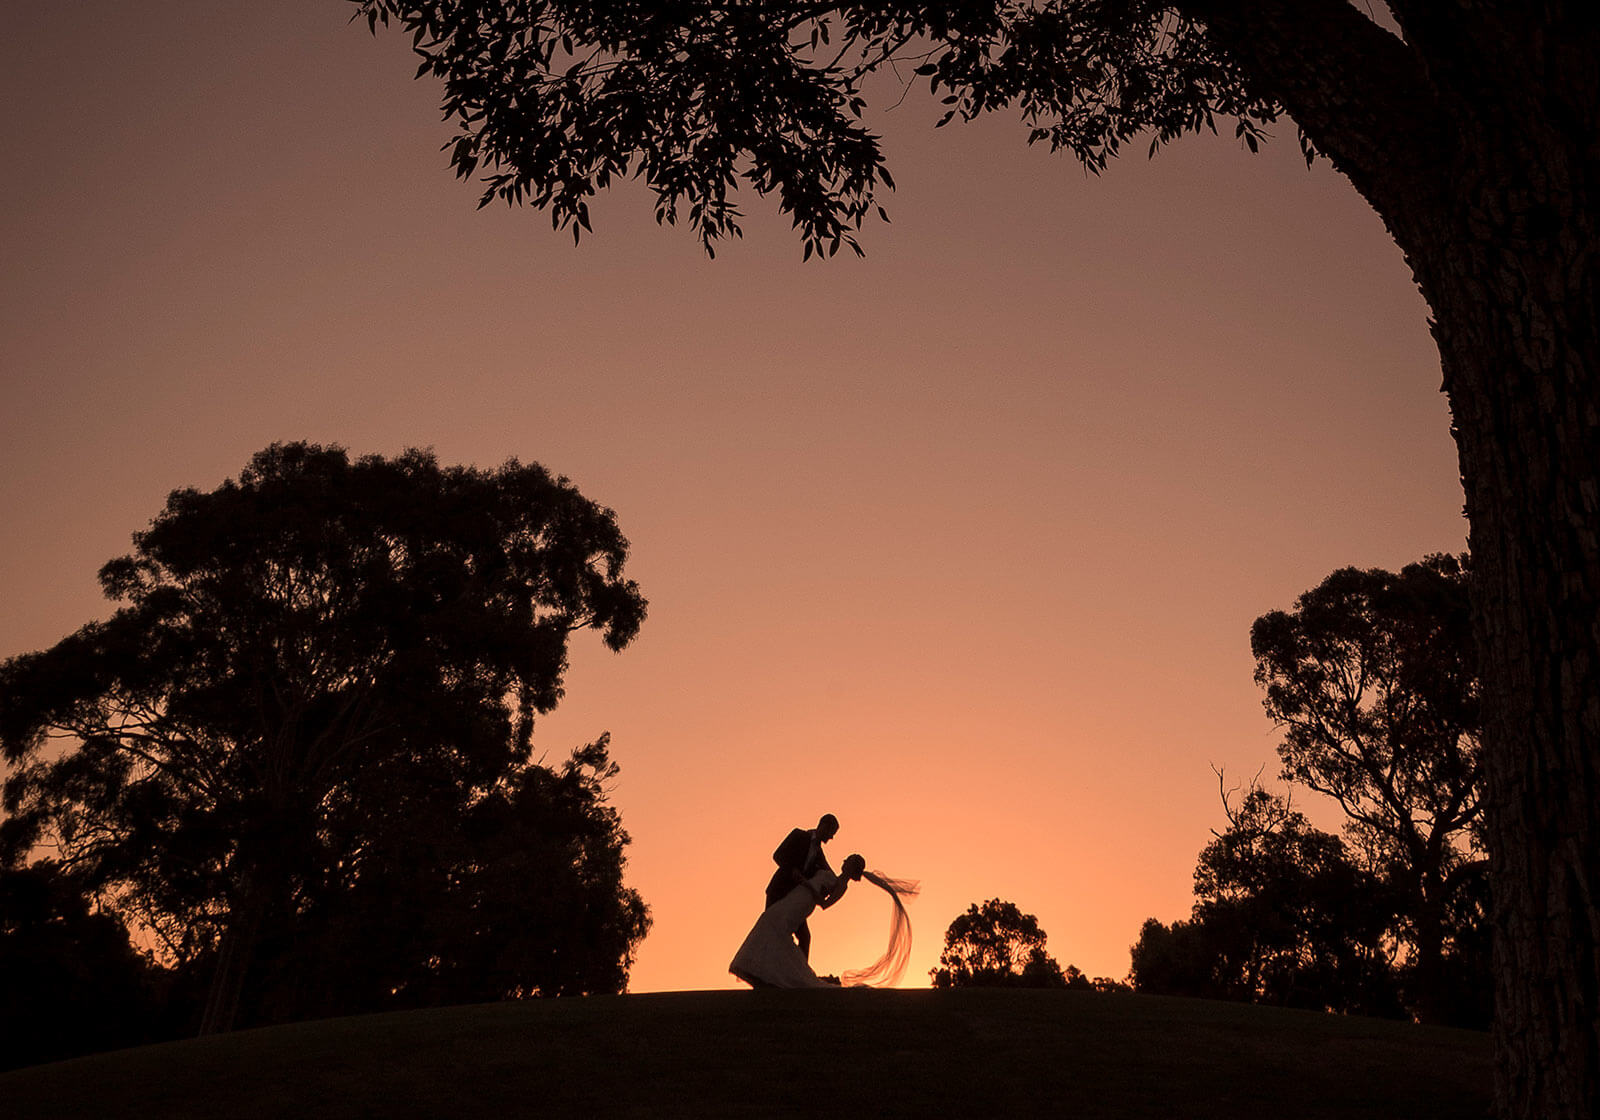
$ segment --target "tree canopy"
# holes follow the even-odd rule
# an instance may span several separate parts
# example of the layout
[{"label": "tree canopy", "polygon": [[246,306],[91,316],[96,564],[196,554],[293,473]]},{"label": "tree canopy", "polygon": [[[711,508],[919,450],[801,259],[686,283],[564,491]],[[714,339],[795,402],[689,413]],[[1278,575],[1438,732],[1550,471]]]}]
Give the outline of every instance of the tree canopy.
[{"label": "tree canopy", "polygon": [[[1015,987],[1068,988],[1069,976],[1045,949],[1047,937],[1034,915],[1024,913],[1013,903],[993,898],[981,904],[973,904],[948,927],[938,965],[930,974],[934,988],[975,987]],[[1068,967],[1075,986],[1088,987],[1089,983],[1076,968]]]},{"label": "tree canopy", "polygon": [[1393,969],[1395,908],[1383,879],[1357,866],[1338,837],[1316,829],[1282,798],[1253,786],[1235,807],[1223,799],[1229,825],[1200,853],[1195,873],[1195,902],[1191,920],[1166,926],[1150,918],[1132,949],[1132,976],[1138,991],[1246,1001],[1340,1012],[1397,1016],[1403,1014]]},{"label": "tree canopy", "polygon": [[[298,443],[271,445],[214,491],[176,490],[129,555],[108,562],[99,574],[107,597],[123,603],[107,621],[90,623],[51,648],[0,664],[0,745],[9,764],[0,854],[11,865],[42,844],[56,848],[63,863],[176,967],[211,971],[203,1030],[227,1029],[248,987],[260,999],[248,1015],[263,1016],[259,946],[282,952],[300,927],[320,914],[348,913],[367,892],[413,892],[431,861],[395,862],[435,844],[462,871],[448,885],[460,895],[487,889],[510,857],[464,851],[455,831],[462,826],[529,843],[557,818],[567,832],[547,839],[559,850],[524,858],[571,866],[546,870],[550,921],[576,920],[553,909],[577,898],[563,874],[611,893],[613,968],[581,966],[602,990],[614,990],[645,924],[642,903],[619,885],[622,832],[595,784],[611,773],[603,743],[578,753],[554,788],[530,761],[532,720],[560,699],[569,635],[590,628],[619,650],[638,633],[646,603],[623,571],[628,546],[610,513],[537,465],[511,462],[492,470],[440,466],[429,452],[351,459],[341,448]],[[584,984],[506,967],[503,991]]]},{"label": "tree canopy", "polygon": [[619,993],[625,988],[634,951],[651,924],[641,897],[623,883],[627,838],[615,809],[605,803],[605,784],[618,773],[604,738],[579,750],[560,767],[521,764],[476,801],[460,796],[413,807],[401,827],[373,828],[357,857],[313,885],[262,964],[256,1017],[263,1021],[541,996]]},{"label": "tree canopy", "polygon": [[1464,560],[1434,555],[1396,572],[1342,568],[1299,597],[1292,611],[1269,611],[1252,626],[1251,641],[1268,713],[1285,733],[1279,748],[1284,779],[1332,798],[1348,819],[1346,831],[1364,867],[1383,876],[1398,894],[1407,942],[1413,951],[1413,993],[1424,1019],[1449,1002],[1453,982],[1443,969],[1455,920],[1477,895],[1485,867],[1482,845],[1477,656],[1471,631]]},{"label": "tree canopy", "polygon": [[[1291,797],[1276,796],[1252,781],[1236,805],[1222,792],[1228,826],[1198,856],[1192,917],[1167,926],[1151,918],[1133,949],[1133,977],[1141,990],[1301,1006],[1340,1012],[1401,1015],[1465,1026],[1485,1026],[1489,999],[1486,860],[1482,859],[1476,658],[1468,618],[1465,559],[1438,554],[1396,572],[1342,568],[1299,597],[1292,611],[1269,611],[1252,626],[1252,645],[1267,712],[1285,733],[1279,751]],[[1300,788],[1331,798],[1346,817],[1343,838],[1317,829],[1289,801]]]}]

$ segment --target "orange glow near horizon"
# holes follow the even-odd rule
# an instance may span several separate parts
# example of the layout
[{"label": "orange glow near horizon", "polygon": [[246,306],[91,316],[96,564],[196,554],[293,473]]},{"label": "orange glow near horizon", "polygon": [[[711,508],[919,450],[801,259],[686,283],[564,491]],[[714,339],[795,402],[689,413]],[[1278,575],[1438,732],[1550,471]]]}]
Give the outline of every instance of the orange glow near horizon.
[{"label": "orange glow near horizon", "polygon": [[[756,915],[776,842],[830,810],[843,824],[828,853],[922,882],[907,986],[926,984],[948,923],[972,903],[999,896],[1040,917],[1053,956],[1092,975],[1123,976],[1142,920],[1187,917],[1195,855],[1221,820],[1213,764],[1242,779],[1273,765],[1275,737],[1252,681],[1248,626],[1343,565],[1392,567],[1465,545],[1460,488],[1424,305],[1378,219],[1325,163],[1307,172],[1287,124],[1258,157],[1218,138],[1188,139],[1148,161],[1135,149],[1100,177],[1024,144],[1021,126],[999,119],[934,131],[935,107],[917,99],[876,117],[900,191],[884,200],[894,224],[865,230],[867,258],[809,262],[772,204],[745,198],[746,236],[706,261],[688,231],[658,229],[633,187],[598,200],[594,236],[577,248],[540,213],[486,208],[446,170],[435,86],[414,82],[405,38],[352,26],[337,0],[249,6],[186,0],[135,6],[98,1],[14,11],[6,133],[16,169],[6,185],[0,657],[46,646],[107,609],[93,577],[179,486],[214,487],[272,440],[311,439],[373,453],[430,445],[445,462],[540,461],[616,511],[651,613],[635,646],[616,656],[579,634],[562,705],[535,733],[552,760],[609,729],[621,773],[612,795],[632,839],[629,879],[654,910],[631,990],[737,987],[724,968]],[[889,900],[861,883],[812,924],[818,971],[861,967],[883,951]]]}]

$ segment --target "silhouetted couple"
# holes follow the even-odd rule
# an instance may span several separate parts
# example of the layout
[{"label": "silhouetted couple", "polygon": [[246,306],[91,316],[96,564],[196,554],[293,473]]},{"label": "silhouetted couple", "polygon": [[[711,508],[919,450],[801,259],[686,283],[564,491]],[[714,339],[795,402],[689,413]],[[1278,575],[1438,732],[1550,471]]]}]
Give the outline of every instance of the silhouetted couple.
[{"label": "silhouetted couple", "polygon": [[911,949],[911,927],[902,899],[916,897],[918,883],[891,879],[866,869],[863,857],[854,853],[844,860],[837,875],[830,868],[822,847],[838,833],[839,821],[831,814],[824,814],[815,829],[793,829],[772,854],[777,867],[767,886],[765,908],[729,965],[730,973],[754,987],[789,988],[836,987],[842,982],[819,977],[809,964],[810,932],[807,920],[817,908],[827,909],[843,897],[850,883],[864,878],[888,892],[893,902],[889,948],[882,959],[865,969],[844,972],[843,986],[890,986],[898,979]]}]

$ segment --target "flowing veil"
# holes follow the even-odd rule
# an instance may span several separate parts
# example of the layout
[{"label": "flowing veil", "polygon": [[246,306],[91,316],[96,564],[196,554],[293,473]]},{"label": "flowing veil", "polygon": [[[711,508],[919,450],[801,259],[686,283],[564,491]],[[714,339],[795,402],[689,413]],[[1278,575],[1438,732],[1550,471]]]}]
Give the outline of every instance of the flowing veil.
[{"label": "flowing veil", "polygon": [[863,877],[889,894],[893,904],[888,949],[878,961],[864,969],[845,971],[840,979],[844,986],[862,986],[885,987],[893,986],[899,979],[908,961],[912,942],[911,921],[903,901],[917,897],[920,889],[920,881],[893,879],[874,871],[863,871]]}]

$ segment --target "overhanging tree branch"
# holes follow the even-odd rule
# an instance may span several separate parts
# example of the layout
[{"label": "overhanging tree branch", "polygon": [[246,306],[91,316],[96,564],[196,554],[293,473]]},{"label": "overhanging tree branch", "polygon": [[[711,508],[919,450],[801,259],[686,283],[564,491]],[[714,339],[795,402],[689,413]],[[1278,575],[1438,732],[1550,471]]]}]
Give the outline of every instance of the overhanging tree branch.
[{"label": "overhanging tree branch", "polygon": [[1175,7],[1199,20],[1238,63],[1257,92],[1278,101],[1313,142],[1383,214],[1404,200],[1394,196],[1396,179],[1433,197],[1450,163],[1442,155],[1453,134],[1415,50],[1357,10],[1346,0],[1176,0]]}]

